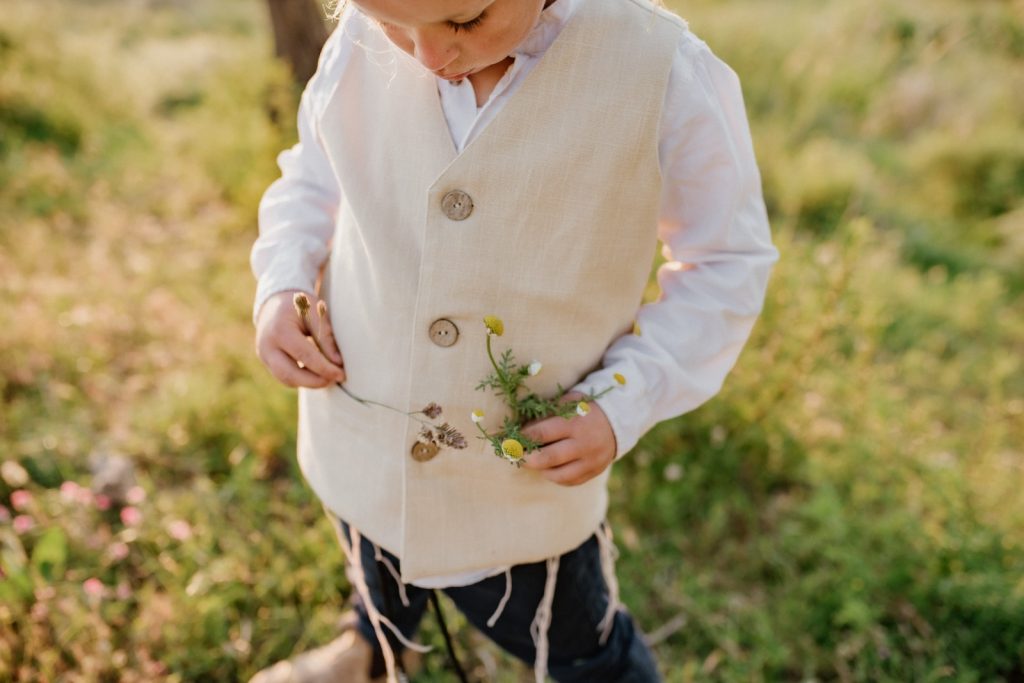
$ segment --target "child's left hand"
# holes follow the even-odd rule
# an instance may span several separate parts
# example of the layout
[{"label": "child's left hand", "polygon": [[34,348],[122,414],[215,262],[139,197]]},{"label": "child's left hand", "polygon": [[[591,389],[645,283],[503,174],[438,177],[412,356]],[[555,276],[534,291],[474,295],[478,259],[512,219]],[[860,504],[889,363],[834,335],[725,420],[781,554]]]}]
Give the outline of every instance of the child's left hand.
[{"label": "child's left hand", "polygon": [[[589,402],[590,412],[584,416],[575,416],[570,419],[555,416],[529,423],[522,429],[523,435],[541,444],[543,448],[525,455],[524,467],[538,471],[547,479],[558,484],[569,486],[579,485],[601,474],[614,460],[617,448],[614,433],[604,411],[594,402]],[[577,401],[585,397],[579,392],[569,392],[564,399]]]}]

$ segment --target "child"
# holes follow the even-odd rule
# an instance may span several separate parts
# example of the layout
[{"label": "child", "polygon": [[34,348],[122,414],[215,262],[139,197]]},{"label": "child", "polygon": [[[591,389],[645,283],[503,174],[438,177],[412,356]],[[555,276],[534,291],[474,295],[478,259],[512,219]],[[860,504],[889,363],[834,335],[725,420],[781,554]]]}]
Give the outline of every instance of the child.
[{"label": "child", "polygon": [[[300,389],[298,463],[339,533],[359,600],[359,634],[315,672],[276,680],[369,680],[370,656],[391,681],[401,674],[400,651],[412,643],[430,588],[443,588],[472,623],[508,651],[533,665],[537,681],[659,681],[653,658],[617,596],[606,517],[608,469],[655,423],[691,410],[716,393],[750,333],[775,259],[738,79],[676,16],[643,0],[361,0],[346,5],[299,106],[299,143],[278,158],[283,174],[264,195],[251,263],[259,282],[254,311],[258,354],[276,378]],[[568,401],[613,385],[583,416],[534,420],[522,433],[543,445],[513,468],[474,434],[499,432],[507,408],[498,398],[474,389],[492,368],[484,346],[490,338],[522,359],[539,359],[544,368],[528,385],[543,397],[572,386]],[[469,440],[468,448],[424,449],[413,413],[435,401],[446,420]],[[325,263],[321,293],[328,309],[318,352],[291,303],[295,292],[305,292],[315,306],[314,280]],[[667,261],[659,270],[660,299],[639,307],[658,237]],[[482,323],[484,316],[501,318],[504,335]],[[399,408],[398,412],[358,402],[351,395]]]}]

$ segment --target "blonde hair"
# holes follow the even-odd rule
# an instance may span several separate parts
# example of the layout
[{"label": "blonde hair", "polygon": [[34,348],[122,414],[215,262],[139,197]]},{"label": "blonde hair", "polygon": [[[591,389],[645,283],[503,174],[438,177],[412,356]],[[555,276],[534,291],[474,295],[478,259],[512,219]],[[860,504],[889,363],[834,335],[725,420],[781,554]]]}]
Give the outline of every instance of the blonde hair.
[{"label": "blonde hair", "polygon": [[328,0],[325,4],[325,8],[328,18],[334,21],[338,21],[340,18],[346,4],[346,0]]}]

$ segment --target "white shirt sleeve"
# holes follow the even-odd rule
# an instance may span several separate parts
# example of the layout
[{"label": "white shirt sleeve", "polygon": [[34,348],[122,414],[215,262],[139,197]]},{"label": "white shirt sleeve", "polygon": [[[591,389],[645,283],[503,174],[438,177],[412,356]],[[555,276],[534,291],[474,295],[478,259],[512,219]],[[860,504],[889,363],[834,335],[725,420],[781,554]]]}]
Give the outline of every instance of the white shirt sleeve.
[{"label": "white shirt sleeve", "polygon": [[318,123],[323,106],[327,100],[350,53],[352,42],[345,37],[345,28],[351,12],[347,10],[322,50],[317,70],[303,91],[298,111],[298,142],[291,148],[280,153],[277,161],[283,175],[268,187],[261,200],[258,213],[259,235],[251,250],[250,265],[258,283],[253,309],[254,324],[263,304],[272,294],[291,289],[313,290],[319,269],[329,256],[329,246],[340,201],[340,187],[319,138]]},{"label": "white shirt sleeve", "polygon": [[[603,367],[585,378],[572,389],[585,392],[617,387],[596,401],[609,419],[617,441],[616,458],[624,456],[655,423],[693,410],[716,394],[737,359],[762,308],[769,272],[779,256],[770,239],[769,225],[739,81],[736,73],[689,31],[684,36],[672,66],[661,120],[659,155],[663,183],[658,231],[666,261],[656,272],[661,294],[657,301],[641,306],[636,317],[640,335],[628,334],[616,340],[603,355]],[[627,378],[624,387],[615,384],[614,372]]]}]

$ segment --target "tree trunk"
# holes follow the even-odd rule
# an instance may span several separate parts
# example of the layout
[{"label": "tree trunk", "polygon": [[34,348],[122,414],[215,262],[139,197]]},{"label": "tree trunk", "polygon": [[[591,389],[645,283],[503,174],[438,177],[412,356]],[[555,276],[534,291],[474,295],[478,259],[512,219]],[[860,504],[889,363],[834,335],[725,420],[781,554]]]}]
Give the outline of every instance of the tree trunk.
[{"label": "tree trunk", "polygon": [[320,52],[328,35],[321,0],[268,0],[275,41],[275,51],[278,57],[287,61],[297,83],[304,84],[315,72]]}]

